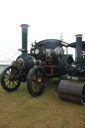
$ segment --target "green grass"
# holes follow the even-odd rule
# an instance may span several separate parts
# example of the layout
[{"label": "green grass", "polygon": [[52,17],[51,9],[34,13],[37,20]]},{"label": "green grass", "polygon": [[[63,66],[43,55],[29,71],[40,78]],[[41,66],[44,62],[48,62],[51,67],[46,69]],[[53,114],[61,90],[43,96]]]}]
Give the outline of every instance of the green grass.
[{"label": "green grass", "polygon": [[17,91],[10,93],[9,93],[2,89],[1,85],[0,88],[0,128],[85,128],[85,106],[83,105],[78,104],[61,100],[58,96],[58,93],[54,91],[57,87],[57,79],[52,79],[47,82],[47,85],[44,92],[41,96],[37,97],[36,98],[31,96],[28,92],[26,83],[22,83],[20,87]]}]

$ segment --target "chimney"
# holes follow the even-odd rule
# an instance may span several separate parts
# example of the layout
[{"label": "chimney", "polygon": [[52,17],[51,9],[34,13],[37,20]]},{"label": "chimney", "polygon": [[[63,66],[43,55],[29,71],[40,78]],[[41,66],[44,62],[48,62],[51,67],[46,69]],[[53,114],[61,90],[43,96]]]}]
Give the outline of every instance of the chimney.
[{"label": "chimney", "polygon": [[23,52],[27,52],[27,42],[28,30],[29,25],[27,24],[23,24],[21,25],[20,25],[22,29],[22,47],[21,51]]},{"label": "chimney", "polygon": [[82,36],[84,35],[80,34],[77,34],[76,37],[76,58],[77,62],[82,62]]}]

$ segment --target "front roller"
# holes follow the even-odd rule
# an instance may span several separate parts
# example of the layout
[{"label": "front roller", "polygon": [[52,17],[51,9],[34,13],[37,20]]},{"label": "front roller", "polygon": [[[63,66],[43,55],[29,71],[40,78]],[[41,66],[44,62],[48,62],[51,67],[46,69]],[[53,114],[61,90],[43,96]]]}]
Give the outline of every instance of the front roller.
[{"label": "front roller", "polygon": [[85,102],[85,82],[80,81],[66,80],[61,80],[58,87],[58,93],[59,97],[65,100],[72,101],[77,103],[84,104]]},{"label": "front roller", "polygon": [[44,68],[40,66],[35,66],[31,69],[30,70],[28,74],[27,81],[27,87],[30,94],[35,97],[41,95],[43,92],[45,88],[46,82],[46,74]]},{"label": "front roller", "polygon": [[1,75],[1,84],[4,90],[9,91],[7,92],[11,92],[17,90],[17,89],[20,85],[21,82],[19,78],[19,73],[18,69],[14,66],[8,66],[8,67],[4,69]]}]

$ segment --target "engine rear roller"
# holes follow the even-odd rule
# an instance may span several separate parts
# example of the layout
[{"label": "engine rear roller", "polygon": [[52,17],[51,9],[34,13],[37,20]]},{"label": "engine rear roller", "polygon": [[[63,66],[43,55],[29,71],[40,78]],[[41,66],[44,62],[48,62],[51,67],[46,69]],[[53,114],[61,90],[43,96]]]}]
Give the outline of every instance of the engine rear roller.
[{"label": "engine rear roller", "polygon": [[85,82],[80,81],[66,80],[61,80],[58,87],[58,93],[59,97],[65,100],[72,101],[77,103],[84,104],[85,102]]}]

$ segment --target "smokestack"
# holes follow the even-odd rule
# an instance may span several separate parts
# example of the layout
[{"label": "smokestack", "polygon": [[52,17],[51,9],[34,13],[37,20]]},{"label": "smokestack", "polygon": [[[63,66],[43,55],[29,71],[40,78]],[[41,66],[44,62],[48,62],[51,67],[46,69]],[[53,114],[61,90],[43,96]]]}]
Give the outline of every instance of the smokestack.
[{"label": "smokestack", "polygon": [[27,24],[23,24],[21,25],[22,31],[22,52],[27,52],[27,42],[28,30],[29,25]]},{"label": "smokestack", "polygon": [[82,62],[82,36],[84,35],[80,34],[77,34],[76,37],[76,56],[77,62]]}]

